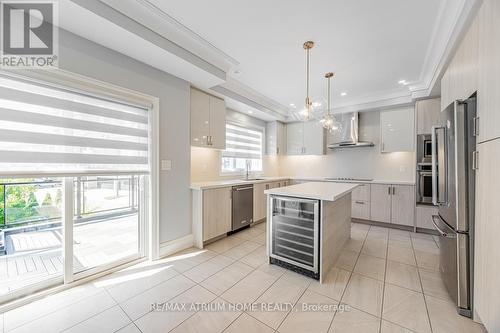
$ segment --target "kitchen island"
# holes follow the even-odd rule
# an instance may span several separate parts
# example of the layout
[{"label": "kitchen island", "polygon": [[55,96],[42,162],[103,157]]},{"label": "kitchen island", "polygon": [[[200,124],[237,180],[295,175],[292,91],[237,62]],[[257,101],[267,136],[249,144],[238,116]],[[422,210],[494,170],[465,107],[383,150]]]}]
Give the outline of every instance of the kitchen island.
[{"label": "kitchen island", "polygon": [[359,185],[343,183],[325,183],[311,182],[286,187],[270,189],[264,192],[268,195],[267,224],[267,252],[270,262],[312,277],[321,281],[335,264],[346,241],[350,238],[351,222],[351,192]]}]

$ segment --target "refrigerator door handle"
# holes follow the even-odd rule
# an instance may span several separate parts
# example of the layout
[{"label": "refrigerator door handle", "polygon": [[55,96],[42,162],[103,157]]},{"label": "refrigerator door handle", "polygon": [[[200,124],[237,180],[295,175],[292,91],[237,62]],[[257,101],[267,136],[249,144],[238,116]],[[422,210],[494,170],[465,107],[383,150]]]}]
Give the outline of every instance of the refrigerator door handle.
[{"label": "refrigerator door handle", "polygon": [[441,236],[449,238],[456,238],[456,235],[453,230],[452,233],[446,232],[440,227],[444,224],[440,216],[436,215],[432,215],[432,222],[437,231],[439,232]]},{"label": "refrigerator door handle", "polygon": [[[447,154],[446,149],[446,130],[444,126],[433,126],[431,138],[432,138],[432,201],[434,205],[441,205],[446,203],[447,182],[446,165],[445,159]],[[439,162],[438,149],[438,145],[443,145],[443,149],[440,152],[446,156],[440,156],[443,161],[442,165]],[[443,132],[441,139],[439,141],[438,135],[438,130]],[[444,185],[443,188],[439,189],[439,183],[443,181]],[[440,198],[445,197],[442,199]]]}]

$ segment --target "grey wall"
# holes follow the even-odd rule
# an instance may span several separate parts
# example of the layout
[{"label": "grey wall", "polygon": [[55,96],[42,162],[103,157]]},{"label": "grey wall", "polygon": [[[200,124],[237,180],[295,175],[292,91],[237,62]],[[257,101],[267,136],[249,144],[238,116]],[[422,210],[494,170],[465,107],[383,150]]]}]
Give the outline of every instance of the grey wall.
[{"label": "grey wall", "polygon": [[244,113],[238,112],[234,110],[230,109],[226,109],[226,120],[247,125],[250,125],[262,127],[265,129],[266,125],[265,121],[248,115]]},{"label": "grey wall", "polygon": [[189,101],[189,83],[185,81],[153,68],[123,55],[65,31],[60,31],[60,53],[59,64],[60,68],[65,70],[83,75],[157,97],[160,101],[159,119],[160,137],[159,158],[172,160],[172,171],[160,171],[159,187],[160,195],[159,201],[160,211],[160,243],[181,237],[191,233],[190,183],[190,124]]}]

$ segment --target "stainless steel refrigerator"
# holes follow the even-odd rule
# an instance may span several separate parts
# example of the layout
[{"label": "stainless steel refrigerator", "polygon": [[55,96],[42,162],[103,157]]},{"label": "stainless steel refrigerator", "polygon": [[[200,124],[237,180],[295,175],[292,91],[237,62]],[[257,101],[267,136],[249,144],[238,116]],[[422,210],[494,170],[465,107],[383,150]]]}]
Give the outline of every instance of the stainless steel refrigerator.
[{"label": "stainless steel refrigerator", "polygon": [[475,96],[463,101],[456,101],[450,105],[442,112],[439,123],[432,128],[432,163],[433,203],[439,207],[439,214],[432,216],[433,223],[440,234],[439,240],[440,252],[440,270],[448,292],[457,305],[459,314],[471,317],[473,282],[474,200],[475,186],[476,136],[477,132],[476,101]]}]

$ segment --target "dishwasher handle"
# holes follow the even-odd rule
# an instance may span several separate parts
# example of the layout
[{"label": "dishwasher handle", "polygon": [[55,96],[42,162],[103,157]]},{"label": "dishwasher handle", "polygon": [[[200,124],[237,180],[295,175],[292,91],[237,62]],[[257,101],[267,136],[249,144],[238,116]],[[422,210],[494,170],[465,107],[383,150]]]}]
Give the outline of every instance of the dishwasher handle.
[{"label": "dishwasher handle", "polygon": [[240,191],[253,189],[253,186],[248,186],[250,187],[233,187],[233,191]]}]

